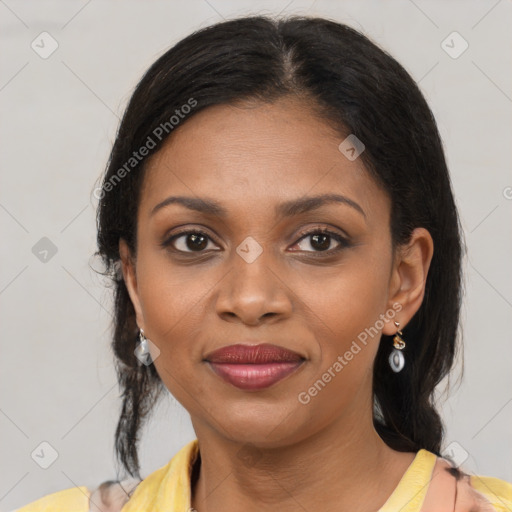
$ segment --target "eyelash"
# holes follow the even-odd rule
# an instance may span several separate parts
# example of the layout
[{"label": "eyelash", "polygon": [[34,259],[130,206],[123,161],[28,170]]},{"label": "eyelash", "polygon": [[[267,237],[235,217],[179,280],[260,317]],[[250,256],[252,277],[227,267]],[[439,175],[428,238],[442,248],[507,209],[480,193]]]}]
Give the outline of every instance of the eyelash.
[{"label": "eyelash", "polygon": [[[325,228],[314,228],[314,229],[300,233],[299,236],[300,237],[294,245],[300,242],[309,236],[312,236],[316,234],[320,234],[327,235],[337,241],[341,245],[335,249],[331,249],[324,251],[304,251],[304,252],[316,254],[314,257],[324,257],[331,256],[350,246],[349,241],[341,235]],[[161,244],[163,248],[169,248],[175,240],[185,235],[198,234],[203,236],[213,241],[211,237],[204,231],[200,229],[194,229],[192,230],[185,230],[177,233],[168,238]],[[199,254],[207,252],[205,251],[182,251],[171,247],[172,250],[181,254]]]}]

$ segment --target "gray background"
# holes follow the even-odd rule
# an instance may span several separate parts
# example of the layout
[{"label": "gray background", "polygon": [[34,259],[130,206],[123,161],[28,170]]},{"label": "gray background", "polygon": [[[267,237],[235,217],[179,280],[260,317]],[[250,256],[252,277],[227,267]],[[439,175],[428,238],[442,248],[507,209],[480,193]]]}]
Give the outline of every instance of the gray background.
[{"label": "gray background", "polygon": [[[443,139],[468,247],[466,295],[462,314],[465,340],[465,375],[441,409],[447,426],[446,444],[471,472],[512,480],[512,346],[510,332],[512,325],[511,220],[512,198],[511,153],[511,100],[512,6],[510,1],[276,1],[272,2],[205,0],[183,2],[101,1],[28,1],[0,0],[1,37],[0,92],[1,187],[0,192],[1,250],[0,285],[1,357],[0,447],[1,453],[0,510],[10,510],[49,493],[78,485],[94,486],[116,476],[113,460],[113,436],[120,403],[109,343],[111,295],[89,265],[98,266],[91,257],[95,249],[95,199],[92,192],[103,169],[122,112],[134,85],[149,65],[170,46],[194,30],[227,18],[253,13],[325,15],[359,29],[393,55],[419,83],[435,115]],[[186,411],[169,395],[161,404],[144,434],[140,452],[143,477],[166,463],[177,450],[195,437]],[[44,30],[59,43],[58,49],[45,60],[30,47]],[[48,470],[40,467],[31,456],[44,440],[59,454]],[[452,58],[441,44],[455,30],[470,44],[458,58]],[[55,255],[40,253],[43,236],[57,248]],[[44,447],[38,463],[50,462],[51,449]],[[456,51],[462,49],[460,39],[446,42]]]}]

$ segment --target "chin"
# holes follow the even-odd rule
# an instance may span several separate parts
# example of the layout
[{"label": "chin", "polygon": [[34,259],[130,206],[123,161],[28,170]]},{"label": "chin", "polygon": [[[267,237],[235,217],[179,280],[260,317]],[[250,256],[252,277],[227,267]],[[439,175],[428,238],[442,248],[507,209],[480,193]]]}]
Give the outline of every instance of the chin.
[{"label": "chin", "polygon": [[295,410],[282,404],[261,403],[255,404],[248,400],[243,403],[238,402],[230,406],[221,407],[222,417],[218,418],[216,424],[222,427],[220,434],[235,442],[259,447],[263,449],[268,448],[275,448],[288,445],[298,441],[307,436],[308,423],[311,419],[306,411],[302,411],[294,404]]}]

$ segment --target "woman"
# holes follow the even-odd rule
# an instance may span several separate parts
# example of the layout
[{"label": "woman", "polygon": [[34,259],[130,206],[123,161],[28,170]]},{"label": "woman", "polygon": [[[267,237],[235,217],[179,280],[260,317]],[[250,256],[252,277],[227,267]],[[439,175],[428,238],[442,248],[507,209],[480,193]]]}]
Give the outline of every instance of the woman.
[{"label": "woman", "polygon": [[[112,342],[124,401],[116,435],[116,450],[129,478],[90,489],[79,487],[52,494],[19,510],[112,510],[135,511],[334,510],[423,512],[511,510],[512,484],[496,478],[466,474],[442,456],[443,426],[433,398],[436,385],[450,372],[456,352],[461,300],[462,236],[441,141],[433,116],[415,82],[394,59],[353,28],[324,19],[294,17],[286,20],[252,17],[220,23],[192,34],[168,51],[151,66],[135,90],[120,126],[101,188],[98,215],[98,249],[115,283],[115,328]],[[138,431],[165,388],[188,410],[197,437],[160,469],[141,479],[137,451]]]}]

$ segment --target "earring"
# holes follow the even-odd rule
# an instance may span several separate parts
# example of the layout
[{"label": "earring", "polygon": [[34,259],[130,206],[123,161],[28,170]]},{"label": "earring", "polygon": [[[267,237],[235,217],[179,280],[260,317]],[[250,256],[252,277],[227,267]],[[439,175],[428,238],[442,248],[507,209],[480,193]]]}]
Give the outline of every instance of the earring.
[{"label": "earring", "polygon": [[396,320],[394,323],[398,330],[396,334],[393,339],[393,344],[394,348],[389,357],[389,363],[392,370],[396,373],[400,372],[403,368],[405,364],[405,360],[402,351],[405,347],[405,343],[401,336],[403,335],[402,331],[398,329],[400,325]]},{"label": "earring", "polygon": [[134,353],[137,358],[139,362],[139,366],[143,364],[147,366],[153,363],[149,348],[148,340],[145,335],[143,329],[140,329],[139,336],[140,343],[137,346]]}]

